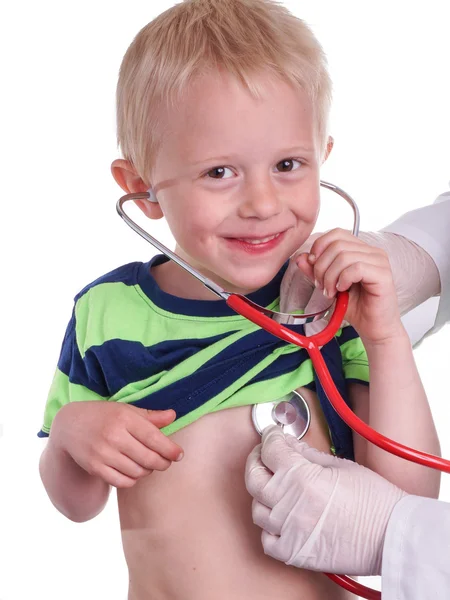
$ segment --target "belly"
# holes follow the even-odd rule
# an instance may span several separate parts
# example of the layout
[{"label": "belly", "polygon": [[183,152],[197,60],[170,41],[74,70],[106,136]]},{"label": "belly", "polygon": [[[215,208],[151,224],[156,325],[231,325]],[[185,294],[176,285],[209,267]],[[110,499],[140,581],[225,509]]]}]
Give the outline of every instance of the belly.
[{"label": "belly", "polygon": [[[154,472],[130,489],[117,490],[124,549],[130,576],[129,600],[260,600],[264,599],[303,600],[342,600],[350,597],[323,575],[290,567],[264,555],[261,543],[261,530],[252,523],[251,512],[252,500],[245,488],[244,472],[247,456],[260,439],[251,422],[251,407],[240,407],[208,415],[173,435],[173,439],[184,449],[185,457],[180,463],[175,463],[165,472]],[[330,444],[326,425],[314,394],[304,389],[312,413],[311,428],[304,440],[323,451],[329,452]]]}]

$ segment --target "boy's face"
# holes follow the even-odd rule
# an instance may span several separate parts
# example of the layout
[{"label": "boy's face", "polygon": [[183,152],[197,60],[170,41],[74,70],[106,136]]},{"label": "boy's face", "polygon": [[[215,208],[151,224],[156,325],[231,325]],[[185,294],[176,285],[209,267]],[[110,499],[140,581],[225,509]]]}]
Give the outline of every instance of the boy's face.
[{"label": "boy's face", "polygon": [[210,277],[229,291],[248,293],[262,287],[272,279],[284,263],[301,245],[312,231],[319,209],[319,175],[320,157],[312,106],[306,94],[280,81],[265,76],[262,97],[256,100],[230,75],[215,76],[204,76],[192,86],[180,106],[165,115],[164,124],[167,129],[155,159],[151,184],[177,244],[176,252],[205,275]]}]

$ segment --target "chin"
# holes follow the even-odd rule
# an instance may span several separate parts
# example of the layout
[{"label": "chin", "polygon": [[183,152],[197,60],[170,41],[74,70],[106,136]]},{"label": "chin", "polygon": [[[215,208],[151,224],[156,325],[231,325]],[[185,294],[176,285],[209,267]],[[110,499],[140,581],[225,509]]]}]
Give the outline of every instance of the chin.
[{"label": "chin", "polygon": [[228,291],[236,291],[239,293],[246,295],[266,286],[276,275],[281,267],[269,272],[266,270],[260,273],[256,273],[254,269],[249,272],[244,278],[243,274],[236,277],[225,277],[228,287],[224,287]]}]

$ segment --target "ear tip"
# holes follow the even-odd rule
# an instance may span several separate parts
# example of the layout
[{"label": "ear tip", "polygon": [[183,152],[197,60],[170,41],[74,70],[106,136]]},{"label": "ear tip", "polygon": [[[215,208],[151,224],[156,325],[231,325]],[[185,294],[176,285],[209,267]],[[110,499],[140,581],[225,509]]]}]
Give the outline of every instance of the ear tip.
[{"label": "ear tip", "polygon": [[149,195],[149,196],[148,200],[151,202],[156,203],[159,201],[157,199],[154,191],[153,188],[149,188],[147,191]]}]

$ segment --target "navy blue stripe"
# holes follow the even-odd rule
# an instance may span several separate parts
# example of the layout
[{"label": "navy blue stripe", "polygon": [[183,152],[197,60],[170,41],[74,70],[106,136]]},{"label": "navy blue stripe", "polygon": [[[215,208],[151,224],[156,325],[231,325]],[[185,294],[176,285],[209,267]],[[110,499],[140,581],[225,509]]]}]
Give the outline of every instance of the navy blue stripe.
[{"label": "navy blue stripe", "polygon": [[236,332],[229,331],[212,337],[196,339],[168,340],[148,347],[139,342],[117,339],[109,340],[100,346],[92,346],[86,353],[83,363],[72,369],[72,377],[87,387],[92,388],[91,378],[94,373],[99,378],[99,373],[95,371],[101,364],[101,375],[108,393],[103,395],[112,396],[129,384],[146,379],[156,374],[171,370],[175,366],[207,347],[212,345]]},{"label": "navy blue stripe", "polygon": [[359,335],[356,331],[352,326],[347,326],[342,328],[342,332],[341,335],[336,337],[337,340],[340,346],[341,346],[345,343],[351,340],[359,337]]},{"label": "navy blue stripe", "polygon": [[[164,263],[168,260],[164,255],[158,255],[149,262],[141,265],[138,274],[138,282],[141,288],[148,297],[158,306],[166,311],[172,312],[177,314],[202,317],[219,317],[236,315],[236,312],[227,305],[225,301],[221,300],[191,300],[178,297],[167,293],[160,289],[150,272],[151,267]],[[278,298],[280,289],[281,281],[288,265],[287,261],[274,278],[264,287],[248,295],[248,298],[253,302],[262,306],[268,306]]]},{"label": "navy blue stripe", "polygon": [[[142,408],[150,408],[155,410],[174,409],[180,417],[194,410],[226,389],[264,359],[276,349],[288,345],[264,330],[259,329],[240,340],[217,355],[194,373],[164,388],[149,395],[133,404]],[[308,358],[306,351],[284,354],[277,357],[276,361],[264,369],[264,376],[269,379],[297,368],[302,361]],[[288,328],[301,332],[303,327],[296,325]]]},{"label": "navy blue stripe", "polygon": [[[351,428],[344,422],[331,405],[316,373],[315,375],[316,391],[322,409],[330,430],[332,442],[335,448],[337,456],[351,460],[354,460],[353,436]],[[334,383],[345,402],[349,405],[347,386],[342,364],[342,356],[337,339],[333,339],[329,343],[322,347],[321,352]]]},{"label": "navy blue stripe", "polygon": [[[267,356],[267,347],[260,347],[251,352],[240,354],[233,359],[212,364],[199,370],[187,377],[147,396],[133,404],[139,407],[160,410],[170,408],[174,409],[179,417],[189,413],[220,393],[258,364]],[[282,355],[275,361],[276,367],[272,365],[266,368],[269,373],[279,369],[278,361],[291,360],[291,354]]]},{"label": "navy blue stripe", "polygon": [[69,379],[70,383],[82,385],[87,388],[104,397],[109,396],[107,383],[105,379],[102,366],[99,362],[96,357],[91,355],[85,360],[81,357],[76,340],[75,323],[75,314],[73,313],[65,334],[60,356],[58,363],[58,367]]},{"label": "navy blue stripe", "polygon": [[121,266],[98,278],[83,288],[75,297],[75,303],[92,288],[105,283],[116,283],[121,282],[130,286],[138,284],[137,283],[138,272],[143,262],[134,262]]},{"label": "navy blue stripe", "polygon": [[[120,282],[130,286],[138,284],[144,292],[156,305],[169,312],[191,316],[219,317],[226,316],[232,316],[236,314],[234,310],[227,306],[226,302],[221,300],[193,300],[181,298],[167,293],[160,289],[151,273],[151,268],[170,260],[163,255],[156,255],[149,261],[145,263],[139,262],[134,262],[121,266],[98,278],[83,288],[75,297],[76,302],[91,289],[97,285]],[[287,261],[274,278],[264,287],[248,295],[249,299],[262,306],[267,306],[276,300],[279,296],[281,282],[288,265]]]}]

